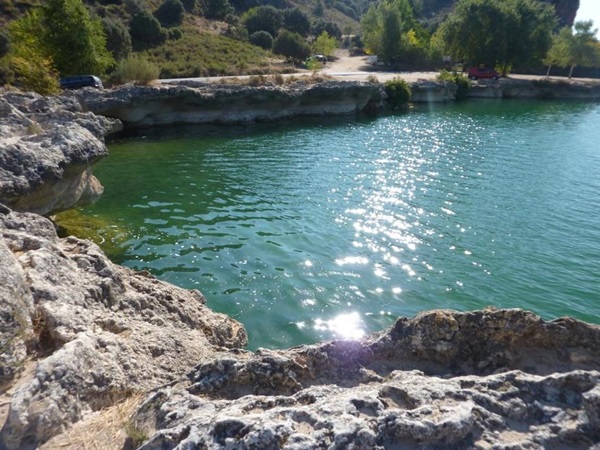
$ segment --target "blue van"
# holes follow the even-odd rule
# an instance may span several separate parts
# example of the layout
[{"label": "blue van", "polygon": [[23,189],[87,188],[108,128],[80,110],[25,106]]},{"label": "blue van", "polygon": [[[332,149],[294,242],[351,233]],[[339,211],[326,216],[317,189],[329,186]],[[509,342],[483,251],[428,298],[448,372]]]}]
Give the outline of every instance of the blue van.
[{"label": "blue van", "polygon": [[97,76],[89,75],[80,75],[78,76],[73,76],[65,77],[60,79],[60,84],[61,88],[66,89],[77,89],[85,87],[103,88],[102,82]]}]

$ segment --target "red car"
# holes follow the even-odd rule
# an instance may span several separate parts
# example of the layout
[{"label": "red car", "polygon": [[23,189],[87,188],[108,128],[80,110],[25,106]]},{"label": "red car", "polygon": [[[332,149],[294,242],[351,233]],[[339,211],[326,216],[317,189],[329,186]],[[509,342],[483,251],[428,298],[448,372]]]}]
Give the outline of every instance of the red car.
[{"label": "red car", "polygon": [[485,67],[471,67],[468,71],[468,78],[473,80],[482,79],[490,79],[499,80],[500,76],[494,69]]}]

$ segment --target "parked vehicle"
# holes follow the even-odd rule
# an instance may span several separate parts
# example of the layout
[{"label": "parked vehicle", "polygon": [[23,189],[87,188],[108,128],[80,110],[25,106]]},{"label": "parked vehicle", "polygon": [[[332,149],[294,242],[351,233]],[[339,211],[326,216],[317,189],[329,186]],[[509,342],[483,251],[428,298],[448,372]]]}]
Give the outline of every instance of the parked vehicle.
[{"label": "parked vehicle", "polygon": [[468,71],[468,78],[473,80],[482,79],[491,79],[498,80],[500,77],[499,73],[492,68],[486,67],[470,67]]},{"label": "parked vehicle", "polygon": [[321,54],[317,54],[312,56],[311,56],[306,60],[308,61],[315,60],[321,62],[322,64],[326,64],[327,60],[327,57]]},{"label": "parked vehicle", "polygon": [[66,89],[77,89],[85,87],[92,87],[102,89],[103,87],[102,81],[97,76],[91,75],[80,75],[78,76],[74,76],[64,77],[60,79],[60,84],[61,88]]}]

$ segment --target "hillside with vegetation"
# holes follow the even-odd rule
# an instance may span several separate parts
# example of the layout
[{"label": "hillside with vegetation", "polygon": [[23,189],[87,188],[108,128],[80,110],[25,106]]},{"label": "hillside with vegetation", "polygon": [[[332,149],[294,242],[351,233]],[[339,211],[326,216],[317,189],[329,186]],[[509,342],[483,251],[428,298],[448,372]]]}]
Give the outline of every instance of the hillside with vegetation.
[{"label": "hillside with vegetation", "polygon": [[[84,73],[98,73],[108,85],[131,81],[144,82],[160,78],[284,73],[294,71],[312,54],[332,55],[338,46],[345,46],[352,52],[365,52],[378,55],[385,64],[408,69],[436,68],[446,52],[458,58],[494,65],[504,64],[503,71],[513,66],[515,58],[493,59],[483,51],[464,53],[451,45],[453,31],[444,26],[466,0],[138,0],[10,0],[0,0],[0,84],[16,84],[41,92],[57,91],[59,77]],[[526,39],[534,48],[524,57],[526,50],[515,52],[511,43],[504,51],[515,53],[519,61],[542,60],[551,45],[552,36],[563,24],[572,25],[579,1],[553,0],[539,3],[535,0],[514,0],[518,3],[535,4],[527,14],[519,10],[520,17],[535,17],[536,42]],[[552,64],[561,65],[557,55]],[[531,12],[544,9],[544,14]],[[534,26],[523,22],[519,26]],[[543,8],[539,4],[555,6]]]}]

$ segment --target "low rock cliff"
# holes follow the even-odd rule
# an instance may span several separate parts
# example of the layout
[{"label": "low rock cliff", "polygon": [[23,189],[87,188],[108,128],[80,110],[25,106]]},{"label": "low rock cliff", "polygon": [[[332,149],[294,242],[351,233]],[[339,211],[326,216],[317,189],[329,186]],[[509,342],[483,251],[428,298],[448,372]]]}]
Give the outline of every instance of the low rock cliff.
[{"label": "low rock cliff", "polygon": [[99,197],[104,189],[92,174],[92,165],[108,153],[103,143],[103,137],[107,134],[121,129],[121,124],[116,120],[97,116],[89,112],[83,112],[79,102],[63,97],[45,97],[29,93],[5,92],[0,98],[0,202],[18,211],[27,211],[47,215],[93,201]]},{"label": "low rock cliff", "polygon": [[312,85],[298,82],[292,85],[282,87],[271,85],[255,87],[250,86],[209,84],[189,81],[155,87],[129,86],[109,91],[99,91],[74,92],[70,94],[77,98],[85,110],[120,120],[127,126],[143,127],[157,125],[219,123],[234,123],[273,120],[301,116],[344,114],[380,108],[385,98],[382,86],[378,84],[357,82],[326,82]]}]

